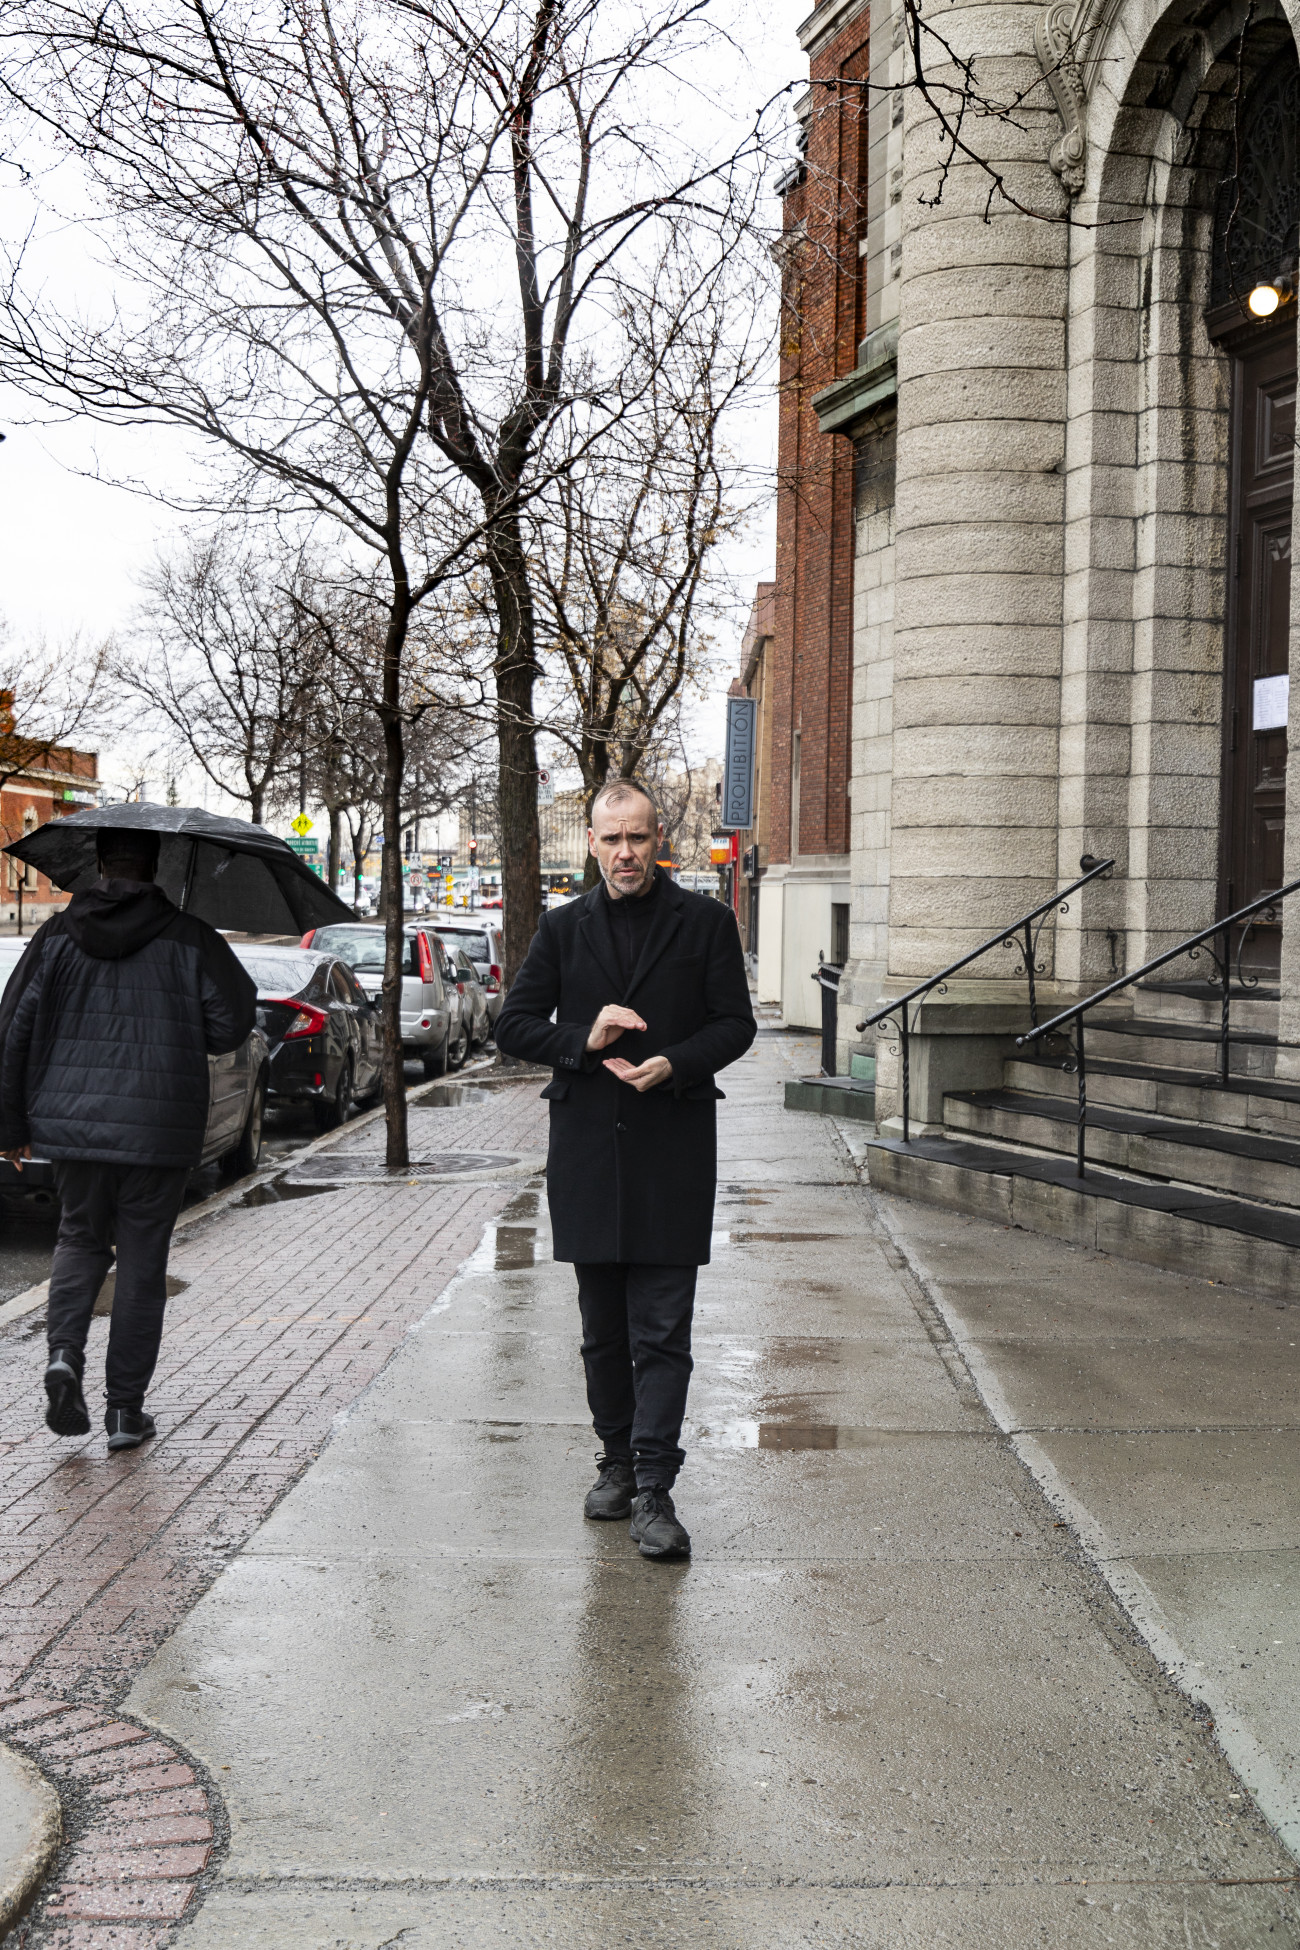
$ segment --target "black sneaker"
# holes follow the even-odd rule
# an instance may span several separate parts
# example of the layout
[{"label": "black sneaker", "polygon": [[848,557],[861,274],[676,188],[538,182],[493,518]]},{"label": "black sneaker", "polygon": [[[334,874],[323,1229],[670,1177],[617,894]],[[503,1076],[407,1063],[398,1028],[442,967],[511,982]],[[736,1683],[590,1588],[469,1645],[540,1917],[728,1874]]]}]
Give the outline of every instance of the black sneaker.
[{"label": "black sneaker", "polygon": [[111,1408],[106,1412],[105,1423],[108,1438],[107,1445],[109,1452],[139,1447],[143,1442],[156,1434],[156,1425],[152,1417],[145,1412]]},{"label": "black sneaker", "polygon": [[691,1548],[690,1537],[677,1518],[672,1498],[668,1490],[659,1485],[640,1490],[633,1505],[630,1531],[631,1539],[639,1544],[641,1554],[648,1558],[665,1559],[690,1557]]},{"label": "black sneaker", "polygon": [[52,1350],[44,1378],[47,1396],[46,1425],[57,1435],[67,1437],[83,1436],[90,1432],[91,1424],[82,1388],[81,1366],[75,1350],[63,1348]]},{"label": "black sneaker", "polygon": [[597,1457],[600,1468],[596,1483],[587,1494],[584,1506],[584,1515],[587,1519],[600,1521],[625,1519],[631,1513],[636,1487],[634,1470],[631,1462]]}]

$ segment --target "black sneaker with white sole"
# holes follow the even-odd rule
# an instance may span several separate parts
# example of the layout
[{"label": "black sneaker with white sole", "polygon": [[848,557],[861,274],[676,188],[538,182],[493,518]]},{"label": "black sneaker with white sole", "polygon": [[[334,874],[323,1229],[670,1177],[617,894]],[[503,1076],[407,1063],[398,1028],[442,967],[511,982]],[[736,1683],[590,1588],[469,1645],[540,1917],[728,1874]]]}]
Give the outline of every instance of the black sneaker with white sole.
[{"label": "black sneaker with white sole", "polygon": [[630,1460],[612,1460],[600,1455],[597,1459],[600,1466],[597,1481],[585,1498],[584,1515],[588,1520],[605,1521],[625,1519],[630,1515],[636,1493],[635,1473]]},{"label": "black sneaker with white sole", "polygon": [[632,1508],[630,1535],[644,1557],[655,1559],[688,1558],[691,1551],[691,1538],[677,1518],[672,1498],[668,1490],[661,1486],[653,1486],[639,1491]]},{"label": "black sneaker with white sole", "polygon": [[110,1452],[138,1447],[156,1434],[156,1425],[152,1417],[145,1412],[110,1408],[106,1413],[107,1447]]},{"label": "black sneaker with white sole", "polygon": [[83,1436],[90,1433],[91,1423],[82,1387],[82,1359],[74,1348],[52,1349],[44,1378],[47,1397],[46,1424],[55,1434],[65,1437]]}]

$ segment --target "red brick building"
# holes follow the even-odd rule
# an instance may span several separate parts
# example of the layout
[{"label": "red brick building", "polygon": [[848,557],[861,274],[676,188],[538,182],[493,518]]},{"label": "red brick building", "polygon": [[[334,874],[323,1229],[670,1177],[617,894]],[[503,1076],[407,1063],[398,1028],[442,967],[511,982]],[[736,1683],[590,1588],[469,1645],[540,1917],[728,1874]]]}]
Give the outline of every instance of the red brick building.
[{"label": "red brick building", "polygon": [[868,90],[870,11],[864,0],[825,0],[799,29],[810,64],[810,87],[799,105],[802,157],[777,184],[783,199],[781,364],[779,413],[775,625],[764,672],[771,733],[769,820],[758,955],[763,999],[780,1001],[787,1022],[812,1025],[819,1020],[819,993],[812,977],[819,953],[829,960],[848,958],[851,741],[853,694],[854,447],[825,429],[818,408],[835,385],[856,373],[866,324],[864,244],[867,218],[869,101]]},{"label": "red brick building", "polygon": [[[0,844],[8,844],[52,819],[99,803],[97,754],[56,747],[42,754],[40,760],[0,782]],[[29,931],[67,904],[69,896],[54,888],[45,876],[10,856],[4,856],[0,925]]]}]

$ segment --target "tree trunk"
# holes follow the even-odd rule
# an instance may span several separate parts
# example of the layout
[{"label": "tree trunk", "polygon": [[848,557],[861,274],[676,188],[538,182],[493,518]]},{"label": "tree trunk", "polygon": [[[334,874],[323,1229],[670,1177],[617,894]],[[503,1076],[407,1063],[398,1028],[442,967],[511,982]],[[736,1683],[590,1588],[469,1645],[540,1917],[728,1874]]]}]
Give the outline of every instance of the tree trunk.
[{"label": "tree trunk", "polygon": [[329,810],[329,835],[327,857],[328,884],[331,892],[338,893],[338,879],[341,866],[341,808],[332,806]]},{"label": "tree trunk", "polygon": [[534,652],[535,621],[526,560],[517,521],[511,516],[495,526],[489,556],[498,621],[498,647],[494,667],[497,703],[505,987],[511,984],[535,935],[542,911],[540,844],[537,805],[537,759],[533,690],[538,672]]},{"label": "tree trunk", "polygon": [[391,610],[384,656],[383,703],[384,757],[380,913],[385,926],[385,968],[382,992],[384,1037],[383,1088],[387,1130],[386,1165],[402,1167],[409,1163],[407,1110],[401,1028],[401,998],[405,951],[401,847],[401,808],[405,755],[400,703],[401,658],[410,612],[401,594]]},{"label": "tree trunk", "polygon": [[[607,781],[610,763],[608,742],[604,739],[592,740],[581,756],[584,785],[584,795],[588,826],[591,822],[591,809],[595,796]],[[588,849],[584,863],[583,890],[587,892],[599,885],[602,879],[599,864],[594,855]]]}]

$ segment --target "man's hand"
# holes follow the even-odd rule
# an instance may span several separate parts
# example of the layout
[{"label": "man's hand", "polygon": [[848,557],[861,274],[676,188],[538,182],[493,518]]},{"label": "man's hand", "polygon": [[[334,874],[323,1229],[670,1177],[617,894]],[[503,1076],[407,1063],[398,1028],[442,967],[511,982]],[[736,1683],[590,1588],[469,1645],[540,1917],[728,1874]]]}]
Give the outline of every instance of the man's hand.
[{"label": "man's hand", "polygon": [[2,1151],[0,1155],[13,1164],[21,1172],[24,1160],[30,1160],[32,1155],[30,1144]]},{"label": "man's hand", "polygon": [[639,1092],[644,1092],[668,1081],[672,1076],[672,1066],[665,1057],[657,1054],[638,1066],[634,1066],[626,1059],[617,1057],[605,1060],[603,1066],[620,1081],[629,1085]]},{"label": "man's hand", "polygon": [[645,1030],[646,1024],[634,1011],[621,1005],[609,1004],[601,1009],[589,1033],[586,1045],[588,1051],[594,1052],[606,1047],[614,1041],[626,1030]]}]

